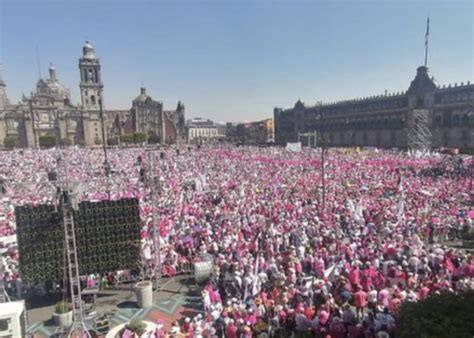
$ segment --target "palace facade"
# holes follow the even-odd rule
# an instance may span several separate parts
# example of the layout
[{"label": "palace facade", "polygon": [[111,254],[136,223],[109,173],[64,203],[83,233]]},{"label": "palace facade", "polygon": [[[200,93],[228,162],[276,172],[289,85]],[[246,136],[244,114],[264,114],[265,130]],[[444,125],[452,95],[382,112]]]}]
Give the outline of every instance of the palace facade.
[{"label": "palace facade", "polygon": [[439,148],[443,147],[456,148],[469,152],[474,151],[474,85],[469,82],[440,87],[430,75],[428,67],[422,66],[417,69],[417,73],[406,92],[380,95],[337,102],[306,106],[299,99],[293,108],[288,109],[274,108],[275,136],[275,142],[279,144],[302,141],[303,145],[308,141],[302,140],[301,135],[309,135],[316,132],[318,145],[322,142],[328,146],[338,147],[359,146],[371,146],[387,148],[409,148],[409,132],[416,129],[414,117],[416,112],[423,111],[427,113],[427,126],[431,133],[431,142],[432,148]]}]

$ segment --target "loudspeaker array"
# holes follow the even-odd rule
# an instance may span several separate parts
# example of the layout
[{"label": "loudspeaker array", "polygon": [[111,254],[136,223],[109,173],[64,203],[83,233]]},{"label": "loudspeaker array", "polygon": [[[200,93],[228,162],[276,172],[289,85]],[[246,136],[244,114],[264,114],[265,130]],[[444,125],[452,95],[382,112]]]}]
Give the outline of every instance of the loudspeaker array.
[{"label": "loudspeaker array", "polygon": [[[77,249],[80,274],[104,273],[127,269],[135,269],[140,259],[140,226],[139,203],[137,199],[123,199],[118,201],[84,202],[80,203],[78,210],[74,212],[74,219]],[[52,205],[15,207],[17,225],[18,243],[20,255],[20,273],[23,280],[28,282],[59,280],[63,278],[64,258],[64,233],[60,216]]]}]

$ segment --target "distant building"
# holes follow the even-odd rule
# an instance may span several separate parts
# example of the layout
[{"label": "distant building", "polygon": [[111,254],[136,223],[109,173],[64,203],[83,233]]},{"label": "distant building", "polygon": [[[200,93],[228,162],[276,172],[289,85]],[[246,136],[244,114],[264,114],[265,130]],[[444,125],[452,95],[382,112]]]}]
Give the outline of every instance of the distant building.
[{"label": "distant building", "polygon": [[239,133],[237,129],[238,123],[232,122],[227,122],[226,125],[226,133],[225,131],[226,137],[226,141],[231,142],[238,142],[239,137]]},{"label": "distant building", "polygon": [[226,131],[227,141],[248,144],[259,144],[270,143],[274,142],[274,129],[273,118],[253,122],[233,123],[227,123],[227,129]]},{"label": "distant building", "polygon": [[123,127],[121,134],[144,133],[151,135],[156,135],[162,143],[176,143],[179,138],[182,143],[186,135],[185,134],[185,106],[180,102],[178,102],[177,109],[173,111],[167,111],[163,110],[163,102],[153,100],[153,98],[146,93],[146,88],[142,87],[139,94],[132,102],[132,107],[128,119],[122,123]]},{"label": "distant building", "polygon": [[216,141],[219,136],[218,125],[211,120],[197,117],[191,120],[188,120],[187,125],[188,143],[206,143],[212,141]]},{"label": "distant building", "polygon": [[216,122],[217,130],[217,134],[220,139],[225,139],[226,135],[227,124],[224,122],[218,122],[217,124]]},{"label": "distant building", "polygon": [[263,121],[264,125],[264,130],[266,141],[267,143],[271,143],[275,142],[274,126],[274,122],[273,118],[270,118]]},{"label": "distant building", "polygon": [[[64,141],[74,144],[83,144],[87,146],[102,144],[102,120],[104,124],[104,135],[106,140],[127,133],[142,132],[159,136],[162,142],[170,143],[185,142],[186,137],[185,126],[185,106],[179,101],[176,110],[164,111],[162,102],[155,101],[146,94],[146,89],[142,88],[140,94],[133,102],[130,110],[104,110],[103,85],[101,75],[101,65],[93,46],[87,41],[82,50],[82,55],[79,60],[80,83],[79,84],[81,103],[77,105],[73,105],[70,100],[70,91],[58,80],[56,69],[51,64],[48,80],[40,78],[36,84],[36,91],[28,96],[23,95],[22,99],[18,104],[13,104],[9,101],[6,91],[6,85],[0,72],[0,147],[4,144],[6,140],[13,140],[16,145],[22,147],[38,147],[40,138],[47,135],[54,136],[59,144]],[[103,119],[100,112],[103,111]]]},{"label": "distant building", "polygon": [[5,81],[0,80],[0,144],[4,143],[5,139],[9,137],[17,140],[18,146],[25,147],[39,147],[39,139],[43,136],[48,135],[55,136],[58,143],[67,140],[73,144],[82,143],[86,145],[93,145],[102,141],[100,110],[100,102],[103,88],[100,75],[100,63],[91,44],[87,41],[83,48],[83,54],[79,61],[81,104],[75,107],[70,101],[70,92],[57,78],[56,69],[51,65],[49,69],[49,78],[45,80],[40,78],[36,85],[36,91],[28,96],[23,95],[22,100],[17,104],[11,104],[7,98]]},{"label": "distant building", "polygon": [[275,136],[275,143],[282,144],[289,142],[297,142],[301,134],[317,132],[318,144],[322,141],[329,146],[366,146],[408,148],[408,134],[415,126],[414,113],[418,111],[427,112],[428,126],[432,135],[432,148],[447,147],[470,151],[474,151],[474,85],[469,82],[440,87],[430,75],[427,67],[422,66],[417,69],[417,73],[407,92],[380,95],[312,106],[305,106],[299,99],[293,108],[288,109],[274,108]]}]

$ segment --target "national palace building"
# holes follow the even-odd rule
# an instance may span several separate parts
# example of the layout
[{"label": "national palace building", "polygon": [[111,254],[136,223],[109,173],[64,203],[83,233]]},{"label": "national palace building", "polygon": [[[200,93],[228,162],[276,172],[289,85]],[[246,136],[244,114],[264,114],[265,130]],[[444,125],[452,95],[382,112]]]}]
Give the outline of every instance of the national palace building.
[{"label": "national palace building", "polygon": [[372,146],[386,148],[409,148],[409,131],[417,128],[414,118],[416,112],[426,112],[427,121],[426,125],[431,133],[431,148],[447,147],[469,152],[474,152],[474,85],[469,82],[445,86],[439,86],[429,72],[428,67],[422,66],[417,69],[417,73],[406,92],[380,95],[337,102],[307,106],[299,100],[292,109],[274,108],[275,142],[279,144],[302,141],[304,146],[308,141],[301,137],[315,132],[318,143],[323,142],[327,146],[339,147],[352,146]]}]

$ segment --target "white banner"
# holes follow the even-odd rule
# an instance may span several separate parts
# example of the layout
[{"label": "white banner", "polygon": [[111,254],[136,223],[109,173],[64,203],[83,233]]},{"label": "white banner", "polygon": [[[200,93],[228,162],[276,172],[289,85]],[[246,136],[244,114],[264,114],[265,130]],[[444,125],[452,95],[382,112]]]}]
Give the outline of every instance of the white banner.
[{"label": "white banner", "polygon": [[288,142],[286,146],[286,150],[293,152],[300,152],[301,150],[301,142],[294,142],[292,143]]}]

